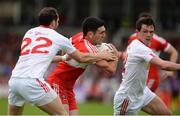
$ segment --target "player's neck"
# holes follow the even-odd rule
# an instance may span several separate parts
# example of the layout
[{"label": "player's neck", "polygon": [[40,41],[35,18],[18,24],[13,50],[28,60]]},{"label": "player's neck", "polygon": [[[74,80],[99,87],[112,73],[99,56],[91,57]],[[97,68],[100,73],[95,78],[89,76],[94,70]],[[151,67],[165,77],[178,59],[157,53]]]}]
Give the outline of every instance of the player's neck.
[{"label": "player's neck", "polygon": [[92,45],[93,43],[93,42],[91,38],[87,36],[85,36],[86,41],[87,39]]},{"label": "player's neck", "polygon": [[50,26],[40,25],[40,27],[47,28],[52,28]]},{"label": "player's neck", "polygon": [[150,43],[145,40],[143,40],[139,38],[138,40],[142,43],[147,46],[150,45],[148,44]]}]

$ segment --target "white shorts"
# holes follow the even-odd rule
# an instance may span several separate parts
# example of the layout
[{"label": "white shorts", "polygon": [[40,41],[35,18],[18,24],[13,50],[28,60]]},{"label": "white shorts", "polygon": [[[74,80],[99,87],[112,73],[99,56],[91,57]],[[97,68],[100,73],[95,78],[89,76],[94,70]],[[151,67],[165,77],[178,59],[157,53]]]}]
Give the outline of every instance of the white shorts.
[{"label": "white shorts", "polygon": [[114,100],[114,114],[115,116],[118,115],[137,115],[140,110],[154,99],[156,95],[155,95],[147,86],[144,91],[144,94],[141,99],[134,102],[130,101],[127,97],[121,97],[125,95],[117,94],[115,95]]},{"label": "white shorts", "polygon": [[11,77],[11,79],[9,81],[9,88],[8,103],[12,105],[19,106],[23,106],[26,101],[30,103],[35,105],[40,106],[47,104],[53,101],[57,96],[56,92],[49,86],[50,85],[43,80],[45,79],[28,78],[19,78]]}]

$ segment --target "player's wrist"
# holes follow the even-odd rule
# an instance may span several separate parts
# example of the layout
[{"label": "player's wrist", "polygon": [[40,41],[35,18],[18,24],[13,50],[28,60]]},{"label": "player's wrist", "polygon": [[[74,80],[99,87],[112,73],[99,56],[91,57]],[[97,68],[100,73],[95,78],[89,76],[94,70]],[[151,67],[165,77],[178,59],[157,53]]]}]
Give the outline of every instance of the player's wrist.
[{"label": "player's wrist", "polygon": [[63,61],[67,61],[68,57],[68,55],[66,54],[62,56],[61,57],[62,62]]}]

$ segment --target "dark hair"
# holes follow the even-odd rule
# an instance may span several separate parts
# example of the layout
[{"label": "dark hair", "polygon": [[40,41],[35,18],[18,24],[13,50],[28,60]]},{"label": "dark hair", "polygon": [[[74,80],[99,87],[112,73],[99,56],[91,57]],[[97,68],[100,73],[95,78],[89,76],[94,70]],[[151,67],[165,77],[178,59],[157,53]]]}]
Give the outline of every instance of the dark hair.
[{"label": "dark hair", "polygon": [[144,17],[148,17],[152,18],[152,17],[151,13],[147,12],[141,12],[138,17],[139,18]]},{"label": "dark hair", "polygon": [[86,35],[87,35],[88,31],[91,31],[95,33],[99,27],[104,26],[104,21],[98,18],[92,17],[87,17],[82,23],[83,34]]},{"label": "dark hair", "polygon": [[39,23],[40,25],[49,26],[50,24],[53,20],[57,20],[59,16],[58,17],[58,13],[56,9],[52,7],[47,7],[43,8],[39,13],[39,17],[38,15],[39,19]]},{"label": "dark hair", "polygon": [[155,24],[152,18],[148,17],[143,17],[139,18],[136,22],[136,28],[139,32],[140,31],[143,24],[147,25],[150,26],[148,25],[153,25],[155,29]]}]

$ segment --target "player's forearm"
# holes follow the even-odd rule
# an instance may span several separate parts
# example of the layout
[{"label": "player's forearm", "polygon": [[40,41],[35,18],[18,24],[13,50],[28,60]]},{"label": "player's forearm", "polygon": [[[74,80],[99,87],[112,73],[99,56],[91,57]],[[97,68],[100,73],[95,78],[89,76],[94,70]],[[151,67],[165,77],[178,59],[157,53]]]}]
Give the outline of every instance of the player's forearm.
[{"label": "player's forearm", "polygon": [[100,54],[88,53],[83,53],[85,54],[81,55],[80,59],[79,57],[80,62],[96,62],[103,59],[103,58]]},{"label": "player's forearm", "polygon": [[92,53],[83,53],[77,50],[76,51],[68,55],[70,56],[70,57],[78,61],[79,62],[96,62],[100,60],[109,60],[107,61],[111,60],[115,60],[116,56],[112,53],[108,52]]},{"label": "player's forearm", "polygon": [[100,60],[104,60],[111,61],[116,60],[116,56],[112,53],[108,52],[100,52],[96,53],[82,53],[84,54],[81,53],[80,63],[81,62],[96,62]]},{"label": "player's forearm", "polygon": [[153,57],[150,61],[150,63],[164,70],[165,70],[171,71],[180,70],[180,64],[175,63],[170,61],[163,60],[158,57]]},{"label": "player's forearm", "polygon": [[165,70],[171,71],[180,70],[180,64],[178,64],[173,62],[165,61],[161,64],[161,68]]},{"label": "player's forearm", "polygon": [[101,59],[95,55],[97,54],[87,53],[83,53],[77,50],[76,51],[70,54],[69,55],[69,56],[79,62],[95,62]]}]

